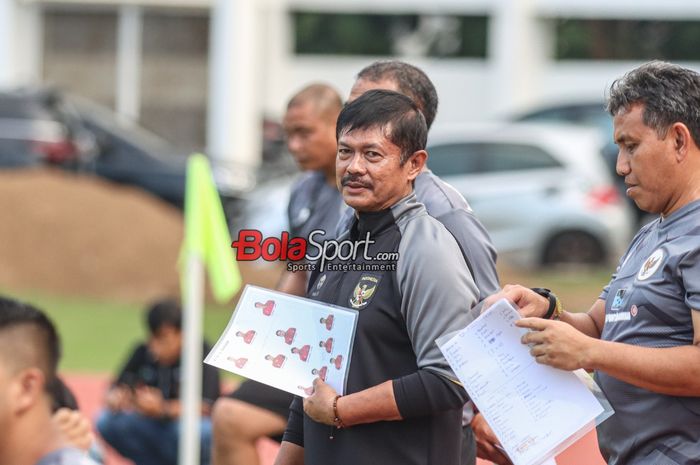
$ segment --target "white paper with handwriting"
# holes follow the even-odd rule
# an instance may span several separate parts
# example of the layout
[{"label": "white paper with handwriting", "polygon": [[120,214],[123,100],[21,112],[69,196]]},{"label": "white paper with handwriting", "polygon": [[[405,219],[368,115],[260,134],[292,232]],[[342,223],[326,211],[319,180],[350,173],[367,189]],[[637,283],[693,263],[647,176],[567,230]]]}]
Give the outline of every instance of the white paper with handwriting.
[{"label": "white paper with handwriting", "polygon": [[584,384],[574,373],[538,364],[529,352],[529,347],[521,343],[521,336],[528,331],[513,324],[520,317],[516,310],[504,299],[492,306],[465,328],[449,339],[438,341],[440,348],[477,407],[491,427],[515,465],[538,465],[550,459],[571,443],[566,441],[593,428],[597,416],[603,412],[603,407]]},{"label": "white paper with handwriting", "polygon": [[311,394],[313,379],[320,377],[340,394],[344,394],[346,380],[356,325],[357,311],[327,304],[266,289],[248,285],[241,296],[235,311],[226,329],[205,359],[206,363],[291,393],[305,397]]}]

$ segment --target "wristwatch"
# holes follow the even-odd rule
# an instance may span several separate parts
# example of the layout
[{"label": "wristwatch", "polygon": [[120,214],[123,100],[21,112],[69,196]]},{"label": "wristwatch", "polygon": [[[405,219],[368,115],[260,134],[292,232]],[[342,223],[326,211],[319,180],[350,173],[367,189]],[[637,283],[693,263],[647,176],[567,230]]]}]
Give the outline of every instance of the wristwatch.
[{"label": "wristwatch", "polygon": [[553,319],[558,320],[564,310],[560,300],[550,289],[544,288],[531,288],[532,291],[543,297],[547,298],[549,302],[549,306],[547,312],[542,318],[547,319]]}]

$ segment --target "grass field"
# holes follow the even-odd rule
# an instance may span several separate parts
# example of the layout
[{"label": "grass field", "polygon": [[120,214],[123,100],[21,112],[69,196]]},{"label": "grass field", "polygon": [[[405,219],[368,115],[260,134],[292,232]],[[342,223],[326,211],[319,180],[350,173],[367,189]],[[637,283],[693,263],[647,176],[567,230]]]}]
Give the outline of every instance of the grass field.
[{"label": "grass field", "polygon": [[[145,339],[147,334],[142,306],[129,303],[110,302],[76,297],[51,296],[39,294],[15,294],[15,296],[36,305],[47,312],[55,322],[61,334],[64,355],[61,364],[61,370],[71,372],[115,372],[125,360],[135,344]],[[205,313],[204,324],[205,337],[213,344],[228,322],[232,310],[220,307],[208,306]]]},{"label": "grass field", "polygon": [[[146,337],[143,307],[135,304],[100,300],[81,297],[52,296],[34,292],[15,293],[4,289],[4,293],[30,302],[47,311],[58,326],[63,341],[64,353],[60,369],[65,372],[114,373],[125,360],[134,345]],[[568,310],[585,310],[593,303],[603,285],[609,280],[610,269],[592,270],[581,269],[544,272],[529,272],[515,271],[501,267],[500,272],[502,283],[521,283],[528,286],[549,287],[559,295]],[[207,306],[203,322],[205,337],[213,344],[225,327],[235,305],[228,306]]]}]

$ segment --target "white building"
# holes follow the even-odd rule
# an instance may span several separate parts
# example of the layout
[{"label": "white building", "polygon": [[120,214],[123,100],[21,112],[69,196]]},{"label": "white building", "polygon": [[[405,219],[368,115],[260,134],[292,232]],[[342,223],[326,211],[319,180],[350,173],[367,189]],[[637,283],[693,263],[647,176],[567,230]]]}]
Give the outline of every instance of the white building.
[{"label": "white building", "polygon": [[[428,73],[437,86],[441,99],[438,123],[489,118],[553,100],[600,98],[613,79],[649,57],[610,53],[604,60],[570,58],[557,43],[563,18],[581,22],[600,21],[599,28],[624,27],[605,21],[617,19],[632,25],[622,42],[638,43],[642,52],[649,37],[641,34],[638,21],[652,20],[681,25],[690,30],[700,21],[700,2],[693,0],[615,0],[431,0],[91,0],[0,0],[0,87],[37,83],[53,83],[101,102],[187,148],[205,148],[216,158],[235,159],[252,167],[259,162],[261,116],[279,117],[290,94],[311,81],[329,81],[346,96],[356,73],[367,64],[386,55],[330,55],[300,50],[300,40],[295,25],[300,15],[318,14],[402,16],[404,22],[418,21],[416,28],[394,35],[392,49],[396,57],[417,64]],[[447,43],[446,49],[460,49],[455,37],[467,40],[473,24],[482,24],[484,37],[475,39],[484,50],[430,57],[429,44]],[[331,27],[327,43],[311,38],[312,47],[343,39]],[[614,50],[619,43],[599,37],[598,49]],[[675,59],[696,67],[700,58],[682,54]],[[472,20],[459,24],[449,18]]]}]

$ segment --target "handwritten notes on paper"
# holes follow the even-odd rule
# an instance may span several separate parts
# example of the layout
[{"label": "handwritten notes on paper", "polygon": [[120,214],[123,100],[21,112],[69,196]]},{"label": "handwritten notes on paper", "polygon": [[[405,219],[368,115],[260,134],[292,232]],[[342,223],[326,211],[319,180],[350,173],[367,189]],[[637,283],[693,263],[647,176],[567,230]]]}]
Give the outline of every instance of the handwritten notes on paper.
[{"label": "handwritten notes on paper", "polygon": [[595,419],[604,409],[590,391],[573,373],[538,364],[529,352],[529,347],[520,342],[522,336],[527,330],[513,325],[520,318],[516,310],[504,299],[492,306],[469,325],[447,341],[440,343],[440,348],[472,399],[491,427],[515,465],[538,465],[559,452],[559,448],[566,440],[582,431],[593,427]]},{"label": "handwritten notes on paper", "polygon": [[253,286],[246,286],[229,324],[205,360],[209,364],[302,397],[311,396],[313,379],[320,377],[340,394],[344,394],[345,382],[351,354],[357,315],[356,311],[326,304]]}]

